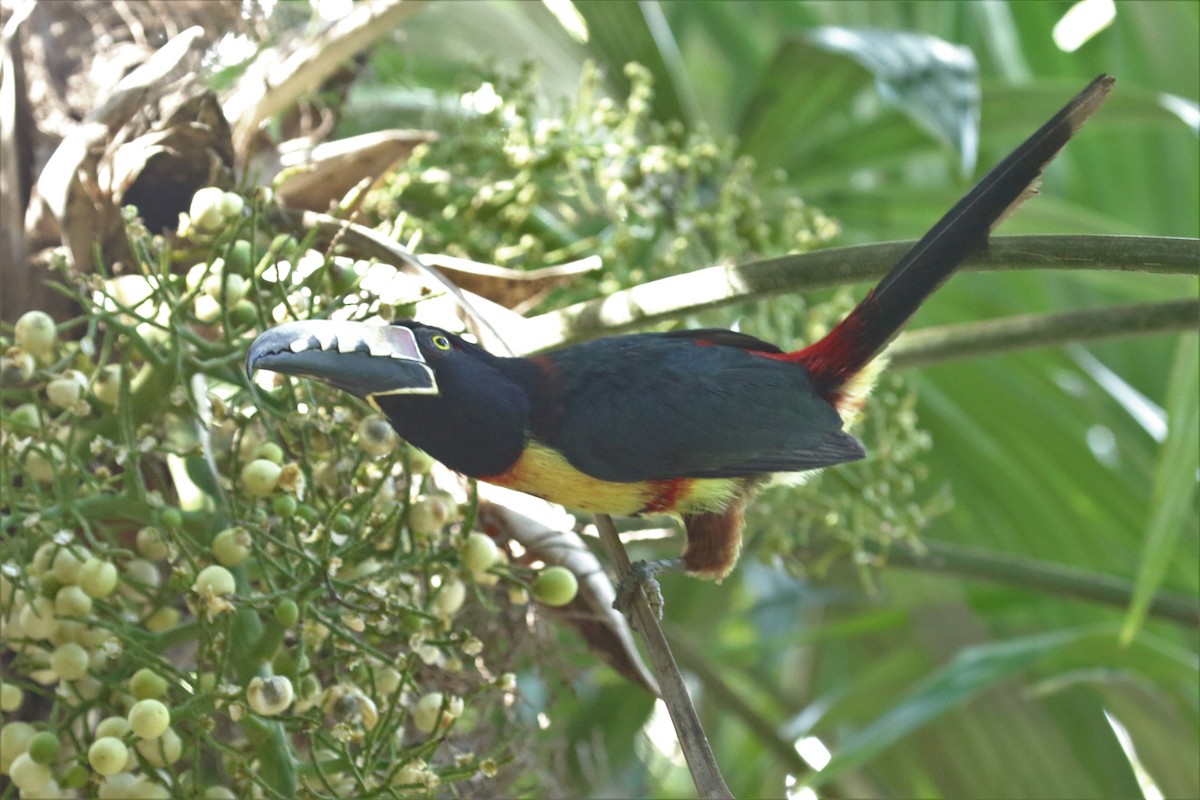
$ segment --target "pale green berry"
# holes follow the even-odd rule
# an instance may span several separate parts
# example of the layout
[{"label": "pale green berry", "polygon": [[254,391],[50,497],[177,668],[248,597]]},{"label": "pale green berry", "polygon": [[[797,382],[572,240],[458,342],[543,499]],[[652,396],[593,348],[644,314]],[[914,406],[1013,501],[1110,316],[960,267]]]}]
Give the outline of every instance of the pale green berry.
[{"label": "pale green berry", "polygon": [[386,667],[375,672],[375,688],[379,696],[384,698],[392,696],[400,689],[403,682],[403,674],[393,667]]},{"label": "pale green berry", "polygon": [[232,243],[227,252],[227,268],[231,271],[243,275],[248,274],[255,265],[252,260],[254,252],[254,246],[249,240],[239,239]]},{"label": "pale green berry", "polygon": [[211,565],[202,570],[197,576],[191,590],[201,595],[213,595],[220,596],[233,594],[236,590],[236,582],[232,573],[223,566]]},{"label": "pale green berry", "polygon": [[108,364],[99,370],[93,378],[92,390],[97,399],[108,406],[115,406],[119,399],[122,375],[121,365],[116,364]]},{"label": "pale green berry", "polygon": [[52,483],[55,475],[55,461],[61,461],[62,451],[56,444],[51,443],[45,448],[51,453],[51,457],[47,457],[46,453],[42,450],[31,448],[26,450],[24,461],[24,468],[27,475],[39,483],[46,484]]},{"label": "pale green berry", "polygon": [[81,639],[87,629],[82,622],[69,619],[58,618],[58,604],[56,595],[55,602],[55,613],[58,620],[55,631],[49,642],[56,647],[64,643],[73,642],[84,644]]},{"label": "pale green berry", "polygon": [[203,800],[236,800],[236,796],[233,791],[223,786],[211,786],[207,788],[202,796]]},{"label": "pale green berry", "polygon": [[109,595],[116,587],[118,580],[118,573],[116,568],[112,563],[96,558],[90,558],[81,565],[77,578],[78,585],[90,598],[100,598]]},{"label": "pale green berry", "polygon": [[24,691],[17,685],[8,682],[4,682],[0,684],[0,712],[9,713],[16,711],[21,707],[24,699]]},{"label": "pale green berry", "polygon": [[149,560],[165,560],[171,555],[171,548],[168,539],[160,529],[148,526],[140,529],[136,536],[136,547],[140,555]]},{"label": "pale green berry", "polygon": [[488,535],[478,532],[472,532],[466,537],[460,552],[460,557],[464,566],[472,573],[476,574],[485,572],[494,565],[498,557],[498,548],[494,540]]},{"label": "pale green berry", "polygon": [[371,415],[363,419],[358,428],[358,439],[360,448],[369,455],[375,457],[385,456],[394,451],[401,441],[387,420],[378,415]]},{"label": "pale green berry", "polygon": [[157,699],[145,699],[134,703],[129,712],[128,717],[131,731],[137,736],[143,739],[153,739],[159,737],[168,729],[170,722],[170,713],[166,706]]},{"label": "pale green berry", "polygon": [[29,574],[33,576],[39,576],[51,570],[53,559],[59,549],[57,544],[51,541],[47,541],[40,545],[36,550],[32,560],[29,565]]},{"label": "pale green berry", "polygon": [[158,699],[166,694],[168,687],[168,681],[150,668],[144,667],[135,672],[129,683],[130,692],[137,700],[148,699]]},{"label": "pale green berry", "polygon": [[123,770],[127,762],[129,755],[128,749],[121,739],[111,736],[105,736],[95,740],[89,748],[87,756],[89,764],[99,774],[105,776],[113,775]]},{"label": "pale green berry", "polygon": [[131,773],[122,771],[105,777],[98,787],[97,796],[98,800],[131,800],[134,796],[135,789],[143,782],[142,778]]},{"label": "pale green berry", "polygon": [[0,385],[8,386],[26,384],[32,379],[37,367],[36,359],[30,354],[21,350],[12,350],[0,358]]},{"label": "pale green berry", "polygon": [[49,353],[55,344],[57,333],[53,319],[46,312],[34,310],[25,313],[17,320],[14,333],[15,344],[22,349],[36,357],[40,357]]},{"label": "pale green berry", "polygon": [[273,615],[276,621],[281,625],[285,627],[291,627],[298,622],[300,614],[300,609],[298,604],[290,598],[283,598],[277,604],[274,610]]},{"label": "pale green berry", "polygon": [[94,735],[97,739],[108,737],[113,737],[119,739],[123,739],[130,731],[130,726],[127,717],[117,716],[111,716],[102,720],[95,728]]},{"label": "pale green berry", "polygon": [[0,728],[0,774],[8,774],[12,763],[17,756],[25,753],[29,743],[36,733],[36,729],[29,723],[22,721],[13,721]]},{"label": "pale green berry", "polygon": [[246,202],[238,193],[225,191],[221,199],[221,211],[227,220],[233,220],[242,213]]},{"label": "pale green berry", "polygon": [[283,713],[292,703],[295,697],[294,689],[290,680],[284,676],[271,676],[266,678],[258,677],[252,678],[246,689],[247,702],[251,709],[256,713],[263,716],[273,716]]},{"label": "pale green berry", "polygon": [[141,780],[134,785],[129,796],[129,800],[172,800],[171,790],[161,784],[146,780]]},{"label": "pale green berry", "polygon": [[[62,775],[62,785],[69,789],[81,789],[87,785],[90,775],[89,769],[81,764],[75,763],[67,766]],[[77,796],[72,793],[66,793],[61,796],[64,798],[73,798]]]},{"label": "pale green berry", "polygon": [[148,617],[145,619],[144,624],[147,630],[153,633],[160,633],[175,627],[179,624],[180,616],[179,610],[170,606],[165,606],[157,609]]},{"label": "pale green berry", "polygon": [[82,701],[95,701],[105,687],[99,680],[89,674],[77,680],[70,683],[70,691],[74,697]]},{"label": "pale green berry", "polygon": [[578,590],[578,582],[576,576],[567,568],[559,566],[551,566],[542,570],[535,580],[531,588],[534,598],[545,605],[556,607],[567,605],[576,597]]},{"label": "pale green berry", "polygon": [[221,317],[221,305],[219,301],[206,293],[197,296],[194,303],[193,314],[198,321],[208,324],[216,322]]},{"label": "pale green berry", "polygon": [[284,494],[273,497],[272,504],[272,511],[278,516],[284,519],[289,519],[296,514],[299,504],[295,496],[288,494]]},{"label": "pale green berry", "polygon": [[86,618],[91,615],[93,604],[92,598],[78,585],[68,585],[59,589],[55,596],[55,612],[57,617],[69,617]]},{"label": "pale green berry", "polygon": [[[320,695],[323,690],[322,684],[317,676],[312,673],[308,673],[300,679],[298,696],[306,709],[314,705],[320,699]],[[298,702],[298,710],[300,710],[300,702]]]},{"label": "pale green berry", "polygon": [[416,447],[409,446],[406,453],[407,461],[407,468],[410,473],[416,475],[423,475],[428,474],[435,460],[432,456]]},{"label": "pale green berry", "polygon": [[[215,269],[204,281],[203,290],[206,295],[219,302],[223,301],[225,305],[232,306],[242,299],[246,294],[249,288],[249,284],[243,276],[234,273],[226,274]],[[225,295],[222,299],[222,283],[224,287]]]},{"label": "pale green berry", "polygon": [[412,709],[412,717],[414,725],[423,733],[430,734],[436,730],[442,730],[449,725],[452,720],[461,715],[464,707],[462,699],[451,696],[447,701],[442,692],[430,692],[421,697]]},{"label": "pale green berry", "polygon": [[86,377],[78,371],[70,370],[62,376],[51,380],[46,386],[47,397],[51,404],[59,408],[71,408],[75,406],[83,395],[86,388]]},{"label": "pale green berry", "polygon": [[8,417],[7,421],[14,429],[24,433],[35,431],[40,427],[40,413],[36,404],[32,403],[23,403],[12,410]]},{"label": "pale green berry", "polygon": [[218,232],[226,221],[225,207],[226,209],[225,191],[217,187],[203,187],[194,194],[189,207],[188,215],[192,225],[198,232],[211,234]]},{"label": "pale green berry", "polygon": [[179,760],[182,754],[182,742],[179,736],[172,728],[168,727],[160,736],[138,742],[136,746],[139,753],[152,765],[158,767],[165,767]]},{"label": "pale green berry", "polygon": [[430,536],[439,532],[449,520],[451,512],[444,497],[440,496],[427,495],[418,498],[410,505],[408,518],[409,526],[414,533],[421,535]]},{"label": "pale green berry", "polygon": [[285,454],[281,446],[273,442],[263,442],[256,447],[254,454],[254,458],[267,460],[278,465],[282,465],[284,460]]},{"label": "pale green berry", "polygon": [[55,578],[63,585],[77,584],[80,570],[88,554],[84,551],[80,551],[80,555],[71,549],[65,547],[58,550],[54,557],[52,564],[52,570]]},{"label": "pale green berry", "polygon": [[451,577],[443,582],[433,599],[433,611],[439,617],[445,619],[453,617],[463,606],[466,596],[466,588],[462,581],[457,578]]},{"label": "pale green berry", "polygon": [[124,584],[122,588],[122,594],[132,599],[138,599],[158,588],[161,584],[162,578],[158,567],[151,562],[143,559],[132,559],[125,564]]},{"label": "pale green berry", "polygon": [[51,770],[46,765],[40,764],[33,760],[28,753],[24,752],[14,758],[9,768],[9,777],[13,785],[20,789],[22,794],[36,792],[43,789],[49,784],[53,777]]},{"label": "pale green berry", "polygon": [[61,750],[61,744],[57,735],[49,731],[43,731],[36,734],[31,738],[26,751],[32,760],[40,764],[51,765],[56,761]]},{"label": "pale green berry", "polygon": [[232,567],[242,563],[248,558],[252,550],[252,542],[250,534],[245,528],[239,527],[224,529],[213,538],[212,551],[215,557],[220,564],[227,567]]},{"label": "pale green berry", "polygon": [[27,637],[35,639],[49,639],[55,634],[58,623],[54,610],[54,601],[44,596],[31,598],[21,610],[18,617],[18,622]]},{"label": "pale green berry", "polygon": [[282,470],[280,465],[266,459],[255,459],[244,465],[241,471],[241,482],[245,491],[252,495],[260,497],[266,497],[272,494],[277,487]]},{"label": "pale green berry", "polygon": [[52,652],[50,660],[50,668],[60,679],[71,681],[77,680],[87,674],[89,663],[89,657],[87,651],[77,643],[68,642],[59,646]]}]

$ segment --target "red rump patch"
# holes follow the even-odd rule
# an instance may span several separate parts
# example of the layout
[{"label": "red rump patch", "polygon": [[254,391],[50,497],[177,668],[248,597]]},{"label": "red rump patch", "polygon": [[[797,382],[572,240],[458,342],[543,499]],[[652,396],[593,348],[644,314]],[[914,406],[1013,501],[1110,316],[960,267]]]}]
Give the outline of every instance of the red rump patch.
[{"label": "red rump patch", "polygon": [[689,478],[672,479],[651,481],[650,485],[653,493],[653,497],[644,508],[644,513],[668,513],[675,510],[679,502],[688,492],[691,488],[694,480]]},{"label": "red rump patch", "polygon": [[802,365],[817,383],[836,397],[839,389],[865,366],[872,353],[864,353],[861,340],[862,312],[870,299],[870,295],[856,309],[820,340],[801,350],[780,354],[759,354],[765,357]]},{"label": "red rump patch", "polygon": [[861,354],[857,335],[861,326],[857,314],[851,314],[840,323],[826,336],[819,341],[795,353],[795,360],[805,365],[811,374],[821,382],[840,386],[861,368]]}]

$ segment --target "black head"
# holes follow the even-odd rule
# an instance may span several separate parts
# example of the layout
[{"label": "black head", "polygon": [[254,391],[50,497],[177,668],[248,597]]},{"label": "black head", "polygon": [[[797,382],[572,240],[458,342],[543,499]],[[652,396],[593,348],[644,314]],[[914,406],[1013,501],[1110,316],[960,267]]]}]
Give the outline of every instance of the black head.
[{"label": "black head", "polygon": [[511,467],[524,448],[531,404],[527,389],[519,379],[521,359],[500,358],[448,331],[409,320],[386,326],[347,322],[311,321],[288,323],[266,331],[253,342],[247,356],[247,370],[264,369],[318,380],[363,398],[385,415],[401,436],[455,470],[476,477],[496,475]]}]

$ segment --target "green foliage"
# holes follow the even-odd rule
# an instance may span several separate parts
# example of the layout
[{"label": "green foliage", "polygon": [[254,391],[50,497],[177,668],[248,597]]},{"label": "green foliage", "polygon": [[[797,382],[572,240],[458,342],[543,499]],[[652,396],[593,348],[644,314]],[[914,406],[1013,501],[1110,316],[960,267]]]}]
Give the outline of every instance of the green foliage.
[{"label": "green foliage", "polygon": [[[784,184],[758,190],[766,205],[787,192],[839,221],[845,244],[917,236],[967,188],[959,157],[880,97],[861,64],[801,44],[813,26],[927,33],[970,48],[979,66],[979,169],[986,168],[1099,71],[1118,79],[1113,99],[1056,161],[1039,196],[1005,223],[1002,233],[1122,232],[1195,237],[1200,214],[1194,114],[1200,82],[1200,11],[1191,3],[1118,3],[1114,22],[1074,53],[1055,48],[1051,32],[1069,3],[573,3],[589,34],[583,42],[542,5],[496,2],[458,16],[450,3],[413,18],[400,75],[454,92],[448,80],[482,58],[511,68],[532,55],[544,64],[548,95],[571,96],[585,58],[599,65],[609,93],[622,98],[628,90],[625,63],[644,63],[655,79],[654,120],[737,140],[740,153],[790,169]],[[776,754],[800,742],[825,745],[845,770],[816,789],[818,796],[1114,796],[1158,789],[1168,796],[1195,796],[1200,748],[1194,627],[1150,618],[1127,649],[1118,642],[1122,610],[1055,596],[997,568],[986,581],[944,569],[884,566],[866,593],[859,568],[834,558],[805,564],[808,580],[796,582],[747,560],[720,588],[668,576],[663,583],[668,618],[679,635],[704,639],[686,668],[701,676],[700,711],[719,763],[738,796],[779,796],[798,774]],[[1186,432],[1195,401],[1167,387],[1178,353],[1192,346],[1169,336],[1000,356],[925,369],[909,381],[932,445],[913,477],[920,503],[950,487],[955,507],[927,521],[921,539],[965,546],[1000,566],[1017,557],[1132,595],[1137,578],[1139,610],[1153,587],[1195,605],[1199,533],[1194,511],[1197,444],[1159,446],[1093,359],[1168,414],[1168,430]],[[1195,295],[1195,281],[1075,272],[955,277],[921,313],[919,325]],[[686,785],[682,767],[647,744],[646,703],[603,688],[555,706],[570,713],[577,792],[663,795]],[[868,530],[815,524],[848,479],[829,473],[798,491],[775,489],[751,516],[748,545],[776,550],[788,530],[833,542],[817,552],[850,553],[849,539],[879,531],[869,509],[859,512]],[[745,309],[742,328],[788,345],[811,340],[798,303],[771,301],[769,314]],[[859,428],[872,452],[887,447],[892,411],[909,401],[879,393]],[[1077,656],[1006,660],[1006,653],[1047,649],[1090,623],[1104,623],[1093,638],[1060,648]],[[1126,729],[1142,766],[1136,785],[1106,711]],[[883,741],[878,721],[899,719],[904,736]],[[634,556],[659,557],[664,547],[637,545]],[[544,746],[561,746],[562,730],[552,724]],[[1006,668],[981,673],[980,659]],[[975,691],[956,690],[959,676]]]},{"label": "green foliage", "polygon": [[[61,731],[60,748],[37,747],[56,780],[94,795],[99,782],[85,756],[94,736],[125,737],[139,774],[185,791],[216,783],[283,793],[302,785],[318,794],[384,792],[384,780],[420,794],[436,775],[445,793],[503,794],[511,786],[496,762],[522,756],[530,794],[685,794],[689,783],[644,695],[595,667],[578,643],[555,650],[555,663],[575,668],[563,692],[545,669],[500,674],[493,685],[469,653],[482,641],[489,676],[515,667],[524,614],[488,585],[517,578],[502,564],[485,574],[460,569],[463,522],[440,525],[422,455],[403,448],[367,458],[355,433],[367,410],[309,384],[286,384],[251,399],[240,355],[251,332],[277,319],[380,311],[380,298],[358,282],[363,265],[312,255],[262,223],[243,221],[215,241],[175,254],[135,230],[139,258],[121,278],[140,278],[146,289],[119,297],[108,276],[63,275],[89,312],[79,320],[59,320],[64,340],[45,359],[35,347],[8,351],[4,363],[0,609],[12,662],[0,695],[4,713],[49,709],[36,727],[12,721],[0,731],[0,771],[41,732]],[[800,581],[751,557],[721,587],[675,576],[663,580],[676,653],[701,690],[695,693],[717,759],[737,796],[778,796],[804,782],[821,796],[1196,796],[1200,747],[1195,627],[1153,614],[1152,595],[1195,605],[1199,532],[1195,504],[1195,336],[1101,343],[1067,351],[1037,351],[928,368],[905,384],[887,378],[859,425],[877,459],[776,491],[750,513],[748,545],[768,557],[780,554]],[[1048,174],[1042,195],[1005,224],[1004,233],[1131,232],[1194,237],[1200,220],[1195,131],[1180,120],[1195,110],[1200,20],[1194,3],[1119,3],[1115,23],[1074,54],[1051,45],[1051,30],[1067,4],[811,3],[576,3],[590,38],[580,43],[540,3],[429,4],[406,22],[404,46],[379,48],[372,67],[386,80],[351,101],[345,120],[389,124],[434,95],[412,118],[435,126],[440,140],[416,154],[367,205],[380,221],[418,248],[527,269],[598,254],[606,270],[593,282],[562,291],[547,306],[683,270],[826,244],[838,221],[844,243],[916,236],[962,192],[961,159],[876,92],[877,75],[850,56],[813,47],[802,34],[817,25],[924,32],[970,48],[979,63],[981,169],[1101,70],[1118,77],[1117,93]],[[957,276],[921,314],[921,325],[1194,294],[1196,283],[1141,275],[1068,274]],[[827,306],[776,301],[740,312],[742,329],[790,345],[812,340],[851,295]],[[132,699],[167,681],[163,700],[187,757],[158,769],[125,720]],[[952,565],[887,563],[887,542],[947,543],[994,561],[984,581]],[[1132,612],[1056,594],[1007,566],[1019,558],[1053,578],[1055,568],[1132,600]],[[281,475],[296,464],[305,490],[240,492],[241,467],[279,448]],[[287,677],[296,696],[289,711],[271,718],[249,706],[253,678]],[[64,643],[97,653],[89,674],[73,681],[51,675],[51,656]],[[445,627],[434,612],[451,606],[440,589],[460,579],[469,589],[462,611]],[[443,746],[423,735],[466,698]],[[211,283],[219,255],[249,288],[221,276]],[[170,264],[204,264],[191,280],[170,273]],[[41,762],[19,763],[22,779],[40,780]],[[54,663],[73,675],[74,649],[59,651]],[[663,555],[663,545],[637,544],[635,555]],[[796,769],[798,744],[813,770]]]},{"label": "green foliage", "polygon": [[[504,616],[510,586],[528,583],[503,565],[475,573],[461,568],[456,547],[467,532],[459,508],[408,447],[365,439],[370,411],[316,385],[253,387],[241,366],[248,341],[274,314],[325,315],[349,302],[355,314],[378,312],[378,297],[354,290],[344,299],[326,291],[331,262],[268,227],[259,213],[244,213],[242,198],[217,191],[198,199],[184,228],[190,237],[173,248],[130,220],[130,242],[139,259],[118,274],[82,275],[60,263],[61,288],[84,307],[84,316],[47,329],[38,313],[23,319],[8,342],[0,435],[0,472],[4,477],[0,549],[0,640],[7,651],[5,714],[25,709],[41,731],[27,746],[38,767],[12,763],[24,749],[6,745],[0,769],[30,788],[44,777],[103,796],[196,796],[217,785],[246,796],[409,796],[467,780],[501,794],[511,778],[491,780],[508,760],[501,707],[513,697],[498,678],[515,647],[512,638],[485,649],[469,627],[486,602],[485,628]],[[414,720],[414,703],[436,690],[449,706],[436,738]],[[417,525],[413,514],[437,502],[441,513],[432,523]],[[131,754],[126,772],[112,762],[121,739]],[[127,716],[119,731],[96,723]],[[88,759],[92,744],[110,738]]]},{"label": "green foliage", "polygon": [[587,65],[572,100],[546,111],[534,70],[528,66],[515,75],[489,74],[462,96],[459,112],[434,116],[439,140],[420,147],[367,204],[380,220],[395,220],[394,233],[401,241],[416,240],[421,249],[517,268],[535,268],[598,255],[605,265],[599,286],[576,291],[571,299],[612,291],[666,275],[719,263],[805,250],[829,239],[836,230],[831,221],[793,196],[780,204],[764,204],[753,159],[735,156],[735,144],[675,122],[661,123],[649,115],[654,93],[648,71],[632,64],[624,72],[632,84],[628,97],[617,101],[604,94],[600,72]]}]

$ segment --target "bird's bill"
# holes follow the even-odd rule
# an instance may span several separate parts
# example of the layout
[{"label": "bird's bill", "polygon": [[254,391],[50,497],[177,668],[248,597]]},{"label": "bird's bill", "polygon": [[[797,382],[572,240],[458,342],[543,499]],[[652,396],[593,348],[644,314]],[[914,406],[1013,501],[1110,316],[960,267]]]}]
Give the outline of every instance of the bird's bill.
[{"label": "bird's bill", "polygon": [[313,320],[287,323],[270,329],[258,336],[248,350],[246,365],[248,375],[260,369],[317,380],[371,401],[381,395],[410,394],[437,395],[438,389],[435,374],[422,356],[413,332],[406,327],[331,320]]}]

